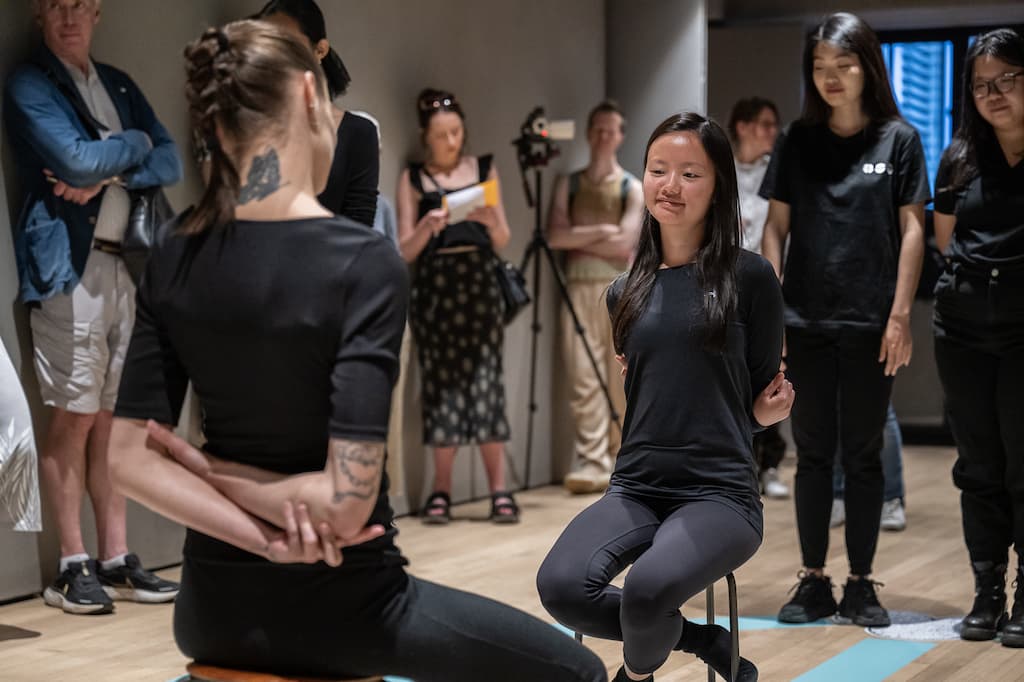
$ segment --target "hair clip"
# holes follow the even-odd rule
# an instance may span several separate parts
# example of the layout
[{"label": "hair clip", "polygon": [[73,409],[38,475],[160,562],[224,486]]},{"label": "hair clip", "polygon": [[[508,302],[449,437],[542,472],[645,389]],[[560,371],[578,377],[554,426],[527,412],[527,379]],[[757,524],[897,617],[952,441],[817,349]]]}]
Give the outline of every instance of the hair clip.
[{"label": "hair clip", "polygon": [[445,97],[443,98],[438,98],[428,101],[424,101],[420,103],[420,109],[424,111],[429,111],[433,109],[439,109],[442,107],[451,108],[455,103],[454,97]]}]

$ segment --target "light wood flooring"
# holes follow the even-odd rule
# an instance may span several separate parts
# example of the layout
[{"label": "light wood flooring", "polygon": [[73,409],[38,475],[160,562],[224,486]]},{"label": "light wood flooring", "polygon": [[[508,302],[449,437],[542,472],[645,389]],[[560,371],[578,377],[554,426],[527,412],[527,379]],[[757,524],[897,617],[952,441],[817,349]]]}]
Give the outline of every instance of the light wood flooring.
[{"label": "light wood flooring", "polygon": [[[171,637],[171,607],[118,603],[116,615],[99,617],[67,616],[36,599],[0,607],[0,679],[6,682],[102,680],[106,682],[139,681],[165,682],[183,673],[185,663]],[[594,498],[569,496],[553,486],[522,494],[523,522],[511,528],[469,519],[487,515],[486,502],[455,507],[456,521],[446,528],[424,527],[414,518],[401,518],[399,543],[418,576],[497,598],[550,621],[540,605],[534,587],[535,568],[568,520]],[[948,475],[955,455],[950,448],[906,447],[905,464],[908,493],[908,527],[905,532],[882,534],[874,576],[887,585],[879,592],[882,603],[892,610],[922,611],[941,618],[962,614],[970,605],[974,590],[961,534],[958,495]],[[740,609],[743,616],[775,615],[796,580],[799,558],[792,499],[766,501],[766,537],[758,554],[737,573]],[[744,655],[757,663],[763,681],[792,680],[869,636],[851,625],[745,631],[740,644]],[[1024,650],[1010,650],[993,643],[946,641],[938,645],[887,679],[913,682],[1024,680]],[[657,675],[658,682],[706,681],[706,669],[690,655],[675,653]],[[842,529],[831,532],[830,571],[837,586],[845,582],[846,566]],[[621,662],[619,644],[587,639],[613,673]],[[704,608],[702,595],[684,606],[684,614],[699,616]],[[794,469],[791,456],[783,465],[784,479],[791,482]],[[725,612],[724,581],[718,591],[718,613]],[[174,579],[177,570],[163,572]]]}]

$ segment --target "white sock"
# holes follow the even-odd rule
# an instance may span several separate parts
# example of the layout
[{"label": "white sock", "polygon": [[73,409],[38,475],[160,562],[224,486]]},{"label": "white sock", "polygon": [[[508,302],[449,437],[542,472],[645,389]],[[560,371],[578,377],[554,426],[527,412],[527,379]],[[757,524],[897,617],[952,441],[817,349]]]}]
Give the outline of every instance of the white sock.
[{"label": "white sock", "polygon": [[107,560],[102,561],[101,565],[104,570],[109,570],[126,565],[125,557],[128,555],[126,553],[118,555]]},{"label": "white sock", "polygon": [[70,564],[79,563],[89,560],[89,555],[84,553],[60,557],[59,568],[59,572],[62,573],[69,568]]}]

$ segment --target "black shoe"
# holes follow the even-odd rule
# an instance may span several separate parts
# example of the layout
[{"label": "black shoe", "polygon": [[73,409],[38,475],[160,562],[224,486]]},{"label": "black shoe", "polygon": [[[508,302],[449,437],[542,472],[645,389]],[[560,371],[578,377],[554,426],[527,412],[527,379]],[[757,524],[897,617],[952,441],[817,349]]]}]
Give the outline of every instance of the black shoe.
[{"label": "black shoe", "polygon": [[[635,682],[630,678],[629,678],[625,671],[625,666],[619,668],[619,670],[614,678],[609,682]],[[654,682],[653,674],[639,682]]]},{"label": "black shoe", "polygon": [[758,670],[752,662],[745,658],[740,657],[736,681],[731,678],[732,650],[732,638],[730,632],[717,624],[701,625],[686,621],[679,645],[675,648],[695,655],[708,665],[727,682],[756,682],[758,678]]},{"label": "black shoe", "polygon": [[830,577],[811,574],[801,571],[798,575],[800,582],[794,587],[796,593],[790,601],[782,607],[778,615],[779,622],[788,623],[806,623],[834,615],[837,609],[837,605],[832,593],[832,585]]},{"label": "black shoe", "polygon": [[1015,591],[1012,612],[1001,633],[1001,642],[1003,646],[1013,648],[1024,648],[1024,562],[1018,568],[1017,578],[1014,582]]},{"label": "black shoe", "polygon": [[961,622],[960,637],[965,640],[984,641],[994,639],[1007,620],[1005,585],[1006,564],[996,564],[992,562],[973,562],[972,567],[975,577],[975,599],[971,611]]},{"label": "black shoe", "polygon": [[880,627],[889,626],[891,622],[887,610],[879,604],[875,590],[875,586],[883,586],[883,584],[867,578],[861,578],[857,579],[849,578],[844,588],[844,596],[838,607],[838,612],[841,617],[848,618],[856,625],[868,627]]},{"label": "black shoe", "polygon": [[65,613],[76,614],[108,614],[113,612],[114,608],[113,602],[104,591],[97,577],[97,562],[93,559],[73,563],[57,578],[53,585],[46,588],[43,594],[44,601],[47,605],[62,609]]},{"label": "black shoe", "polygon": [[171,601],[177,596],[179,589],[178,583],[162,579],[142,568],[138,555],[131,553],[125,556],[125,564],[108,570],[99,566],[98,571],[99,581],[107,595],[112,599],[129,600],[144,603],[158,603]]}]

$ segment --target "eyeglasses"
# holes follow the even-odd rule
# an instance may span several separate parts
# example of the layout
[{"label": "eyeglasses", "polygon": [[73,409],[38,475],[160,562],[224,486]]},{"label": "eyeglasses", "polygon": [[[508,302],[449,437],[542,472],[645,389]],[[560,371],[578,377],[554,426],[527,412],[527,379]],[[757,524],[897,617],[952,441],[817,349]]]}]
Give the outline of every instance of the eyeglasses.
[{"label": "eyeglasses", "polygon": [[1016,78],[1021,75],[1024,75],[1024,71],[1012,73],[1006,73],[992,80],[983,80],[975,82],[972,87],[972,92],[975,99],[983,99],[990,95],[995,91],[1001,94],[1007,94],[1014,89]]},{"label": "eyeglasses", "polygon": [[443,98],[436,98],[432,100],[420,101],[419,106],[420,110],[425,111],[429,111],[443,108],[450,108],[456,105],[456,100],[452,97],[445,97]]},{"label": "eyeglasses", "polygon": [[45,13],[52,14],[57,14],[66,11],[75,16],[84,16],[94,9],[94,4],[92,1],[80,0],[74,0],[71,2],[61,2],[58,0],[50,0],[41,4],[42,8]]}]

